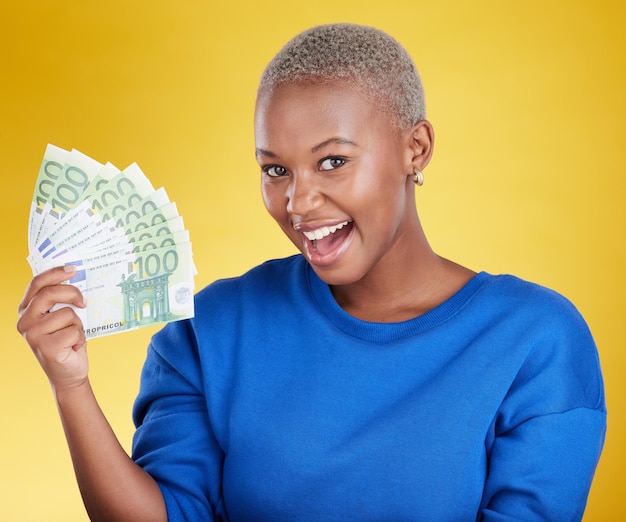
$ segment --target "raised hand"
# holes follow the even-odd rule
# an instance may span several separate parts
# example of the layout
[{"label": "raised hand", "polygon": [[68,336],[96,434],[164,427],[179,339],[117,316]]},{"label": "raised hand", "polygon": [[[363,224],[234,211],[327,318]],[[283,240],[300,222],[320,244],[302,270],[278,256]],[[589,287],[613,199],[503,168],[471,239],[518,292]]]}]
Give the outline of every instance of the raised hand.
[{"label": "raised hand", "polygon": [[81,321],[73,309],[68,306],[53,310],[57,304],[66,304],[81,308],[86,306],[83,296],[77,288],[68,284],[61,284],[73,276],[76,270],[74,266],[56,267],[43,272],[32,279],[18,308],[19,316],[17,328],[29,345],[49,379],[54,389],[78,386],[87,380],[88,368],[86,349],[86,340]]}]

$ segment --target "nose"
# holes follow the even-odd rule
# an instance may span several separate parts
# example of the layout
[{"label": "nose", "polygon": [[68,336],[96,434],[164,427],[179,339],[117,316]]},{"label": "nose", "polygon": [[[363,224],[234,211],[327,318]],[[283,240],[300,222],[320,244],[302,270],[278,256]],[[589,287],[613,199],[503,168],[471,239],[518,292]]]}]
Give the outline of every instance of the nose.
[{"label": "nose", "polygon": [[321,191],[318,183],[316,183],[314,175],[305,173],[301,174],[292,174],[287,192],[287,210],[290,214],[304,216],[322,206],[324,202],[324,197]]}]

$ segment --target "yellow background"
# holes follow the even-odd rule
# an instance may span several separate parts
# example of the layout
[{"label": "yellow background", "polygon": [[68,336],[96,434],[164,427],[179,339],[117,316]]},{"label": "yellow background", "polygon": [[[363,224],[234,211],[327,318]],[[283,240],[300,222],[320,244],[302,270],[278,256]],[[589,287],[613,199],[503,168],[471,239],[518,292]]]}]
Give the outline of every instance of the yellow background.
[{"label": "yellow background", "polygon": [[[570,298],[586,317],[597,341],[604,370],[609,408],[609,434],[589,501],[585,521],[626,521],[626,376],[624,296],[626,274],[624,132],[626,117],[624,1],[536,0],[521,2],[446,0],[323,0],[304,2],[269,0],[263,2],[137,1],[5,1],[0,9],[0,153],[3,187],[1,200],[3,297],[0,306],[0,416],[0,519],[10,521],[86,521],[48,383],[15,328],[16,308],[31,274],[25,259],[29,203],[46,143],[80,150],[102,162],[109,160],[121,168],[136,160],[156,186],[164,185],[177,204],[193,237],[198,288],[219,277],[236,275],[265,259],[294,251],[265,213],[259,196],[252,130],[255,85],[264,65],[290,36],[316,23],[347,21],[375,25],[390,32],[406,46],[418,65],[425,85],[429,117],[436,130],[436,150],[417,203],[428,235],[437,252],[476,269],[512,273],[554,288]],[[132,434],[130,412],[146,347],[153,329],[100,339],[90,344],[91,376],[102,406],[125,447],[129,448]]]}]

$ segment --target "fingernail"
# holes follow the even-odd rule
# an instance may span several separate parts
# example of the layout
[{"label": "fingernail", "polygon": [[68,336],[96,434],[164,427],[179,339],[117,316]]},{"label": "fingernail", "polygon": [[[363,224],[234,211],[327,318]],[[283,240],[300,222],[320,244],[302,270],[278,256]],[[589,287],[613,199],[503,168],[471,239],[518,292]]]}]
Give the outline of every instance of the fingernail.
[{"label": "fingernail", "polygon": [[64,265],[64,271],[67,273],[73,273],[76,271],[76,267],[74,265],[68,264],[69,265]]}]

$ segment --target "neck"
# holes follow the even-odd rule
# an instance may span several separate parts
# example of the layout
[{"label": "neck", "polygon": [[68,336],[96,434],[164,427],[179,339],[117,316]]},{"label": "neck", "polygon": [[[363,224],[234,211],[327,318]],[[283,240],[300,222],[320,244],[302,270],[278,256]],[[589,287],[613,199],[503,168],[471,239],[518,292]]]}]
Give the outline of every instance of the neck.
[{"label": "neck", "polygon": [[332,286],[331,290],[338,304],[348,313],[361,320],[383,323],[405,321],[423,314],[441,304],[464,286],[475,273],[441,257],[433,252],[420,225],[412,233],[411,241],[402,241],[407,247],[396,256],[390,256],[383,260],[361,280],[347,285]]}]

